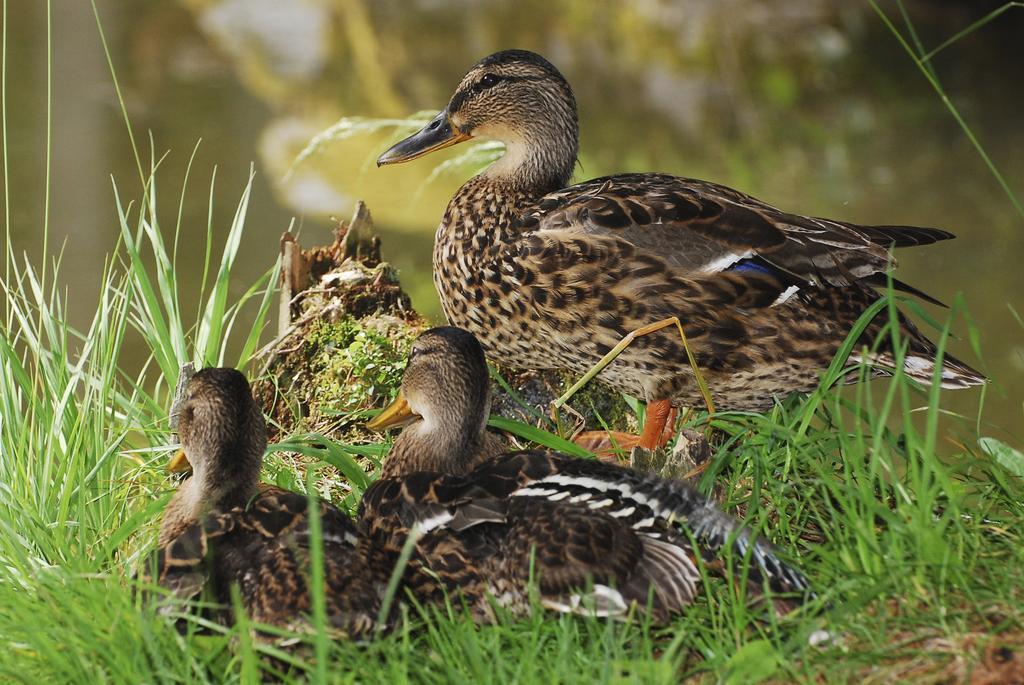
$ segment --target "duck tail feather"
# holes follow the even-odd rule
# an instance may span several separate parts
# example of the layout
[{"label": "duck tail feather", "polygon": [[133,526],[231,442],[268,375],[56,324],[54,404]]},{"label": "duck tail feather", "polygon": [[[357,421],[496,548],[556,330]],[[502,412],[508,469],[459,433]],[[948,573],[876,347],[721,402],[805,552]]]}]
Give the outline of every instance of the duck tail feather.
[{"label": "duck tail feather", "polygon": [[[962,389],[987,383],[988,379],[982,374],[952,355],[945,355],[942,362],[940,381],[940,386],[945,389]],[[934,347],[929,344],[926,348],[909,351],[903,360],[903,370],[906,375],[922,385],[931,386],[934,380],[936,360],[934,354]],[[888,352],[866,355],[856,354],[851,356],[851,361],[855,363],[865,362],[880,369],[887,374],[891,374],[896,366],[893,356]]]}]

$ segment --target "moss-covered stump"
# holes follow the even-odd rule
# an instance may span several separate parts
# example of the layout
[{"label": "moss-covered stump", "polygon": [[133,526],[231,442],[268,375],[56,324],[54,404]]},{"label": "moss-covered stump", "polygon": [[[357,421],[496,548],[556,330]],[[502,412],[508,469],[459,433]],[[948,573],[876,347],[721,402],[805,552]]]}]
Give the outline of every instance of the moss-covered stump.
[{"label": "moss-covered stump", "polygon": [[[382,406],[398,392],[409,344],[428,324],[414,311],[394,269],[381,258],[379,238],[373,234],[370,213],[360,202],[351,221],[337,225],[332,244],[304,249],[290,232],[282,236],[282,271],[278,337],[267,349],[265,367],[255,385],[256,396],[272,421],[272,432],[279,436],[301,431],[314,431],[366,442],[368,434],[348,430],[364,410]],[[494,384],[493,413],[536,426],[549,407],[576,379],[564,373],[515,370],[505,367],[497,369],[502,381]],[[562,413],[564,425],[571,430],[596,430],[606,426],[626,430],[636,429],[634,414],[621,396],[593,382],[576,395]]]},{"label": "moss-covered stump", "polygon": [[381,259],[379,238],[372,234],[372,218],[361,202],[351,222],[338,224],[331,244],[302,250],[296,238],[287,232],[282,239],[282,291],[279,320],[279,335],[267,351],[268,360],[254,391],[280,435],[300,431],[334,432],[344,423],[343,418],[373,407],[392,397],[399,386],[408,347],[426,323],[412,308],[408,295],[401,289],[395,269]]}]

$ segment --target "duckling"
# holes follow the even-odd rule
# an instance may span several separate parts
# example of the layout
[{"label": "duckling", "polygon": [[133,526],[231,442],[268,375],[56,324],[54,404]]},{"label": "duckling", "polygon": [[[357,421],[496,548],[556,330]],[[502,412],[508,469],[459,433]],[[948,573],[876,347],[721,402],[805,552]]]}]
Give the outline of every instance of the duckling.
[{"label": "duckling", "polygon": [[[486,429],[491,406],[489,377],[483,350],[474,336],[454,327],[436,327],[419,335],[410,349],[400,391],[396,399],[366,426],[377,431],[399,426],[405,426],[394,442],[382,467],[381,477],[393,477],[412,470],[444,470],[450,473],[463,474],[482,461],[507,451],[508,446],[504,439]],[[416,469],[408,468],[415,463]]]},{"label": "duckling", "polygon": [[[166,507],[159,532],[154,575],[157,582],[179,599],[193,599],[207,588],[212,599],[224,607],[215,617],[231,623],[230,596],[232,585],[238,585],[242,603],[253,622],[297,629],[303,626],[312,604],[309,591],[310,537],[307,496],[258,483],[267,440],[266,425],[244,375],[230,367],[199,370],[188,382],[176,425],[182,447],[168,467],[171,471],[191,471]],[[364,636],[376,629],[378,585],[372,573],[359,562],[357,529],[352,521],[332,504],[320,501],[319,508],[329,624],[350,636]]]},{"label": "duckling", "polygon": [[[411,402],[419,398],[425,421],[385,475],[367,490],[359,506],[359,531],[374,553],[374,567],[392,569],[411,535],[416,545],[402,577],[406,588],[421,602],[440,602],[449,596],[465,602],[477,622],[493,621],[493,602],[519,614],[530,611],[533,581],[542,606],[555,611],[625,618],[636,612],[648,612],[652,621],[663,624],[693,601],[701,584],[700,562],[719,572],[735,568],[735,578],[746,576],[752,588],[792,594],[802,599],[811,596],[807,579],[800,571],[783,561],[773,548],[688,485],[604,463],[546,451],[519,451],[488,458],[468,457],[464,446],[480,438],[488,416],[482,394],[475,394],[477,405],[464,404],[467,414],[439,410],[460,404],[466,388],[486,388],[487,374],[479,344],[470,333],[453,327],[427,331],[414,348],[409,370],[417,380],[404,388]],[[432,435],[453,448],[447,451],[430,448]],[[723,563],[727,552],[750,562]],[[421,371],[426,366],[445,373]]]},{"label": "duckling", "polygon": [[[532,369],[567,369],[582,376],[627,334],[655,322],[677,316],[718,409],[762,411],[790,394],[813,390],[858,318],[879,297],[874,287],[884,285],[895,264],[890,248],[925,245],[954,237],[944,230],[906,226],[868,226],[789,213],[723,185],[659,173],[631,173],[602,177],[567,187],[577,159],[579,138],[576,102],[569,84],[555,66],[536,53],[510,49],[485,57],[465,74],[445,108],[422,129],[380,155],[378,165],[404,162],[472,138],[491,138],[505,143],[506,154],[460,188],[448,205],[436,234],[433,255],[434,279],[448,323],[475,333],[492,359],[503,364]],[[649,403],[641,447],[657,446],[672,405],[695,406],[703,400],[677,329],[670,328],[636,339],[598,378]],[[873,364],[876,375],[890,375],[897,365],[881,315],[864,332],[849,362]],[[927,386],[934,376],[936,348],[901,314],[901,335],[910,344],[901,366],[907,376]],[[961,388],[985,382],[983,375],[947,354],[938,375],[943,388]],[[934,300],[898,280],[894,287]]]},{"label": "duckling", "polygon": [[186,528],[213,511],[246,506],[259,490],[259,476],[267,442],[266,425],[262,414],[252,397],[248,382],[240,372],[227,368],[210,368],[194,373],[185,385],[185,394],[181,405],[171,410],[177,421],[177,429],[182,446],[168,465],[168,471],[189,474],[172,497],[165,510],[158,537],[158,545],[163,546],[181,534]]}]

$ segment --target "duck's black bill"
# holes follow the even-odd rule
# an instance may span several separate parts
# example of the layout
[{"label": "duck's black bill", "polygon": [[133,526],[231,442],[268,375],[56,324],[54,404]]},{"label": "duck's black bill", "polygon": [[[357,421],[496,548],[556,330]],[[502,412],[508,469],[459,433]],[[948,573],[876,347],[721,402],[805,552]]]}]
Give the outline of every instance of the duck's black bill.
[{"label": "duck's black bill", "polygon": [[405,162],[437,150],[468,140],[470,136],[461,132],[450,124],[446,111],[442,111],[418,132],[394,145],[380,156],[377,160],[377,166]]},{"label": "duck's black bill", "polygon": [[169,423],[172,430],[177,430],[179,417],[182,406],[184,404],[188,381],[196,374],[195,365],[191,362],[187,362],[180,367],[179,378],[174,392],[172,404],[169,413]]}]

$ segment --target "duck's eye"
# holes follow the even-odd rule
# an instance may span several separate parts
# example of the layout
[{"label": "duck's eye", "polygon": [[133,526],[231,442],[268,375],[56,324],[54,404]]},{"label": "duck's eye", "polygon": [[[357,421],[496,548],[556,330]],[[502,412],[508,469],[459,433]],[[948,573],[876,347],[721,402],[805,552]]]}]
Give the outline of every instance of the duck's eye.
[{"label": "duck's eye", "polygon": [[501,77],[492,73],[487,73],[473,86],[475,92],[480,92],[497,84],[501,79]]}]

